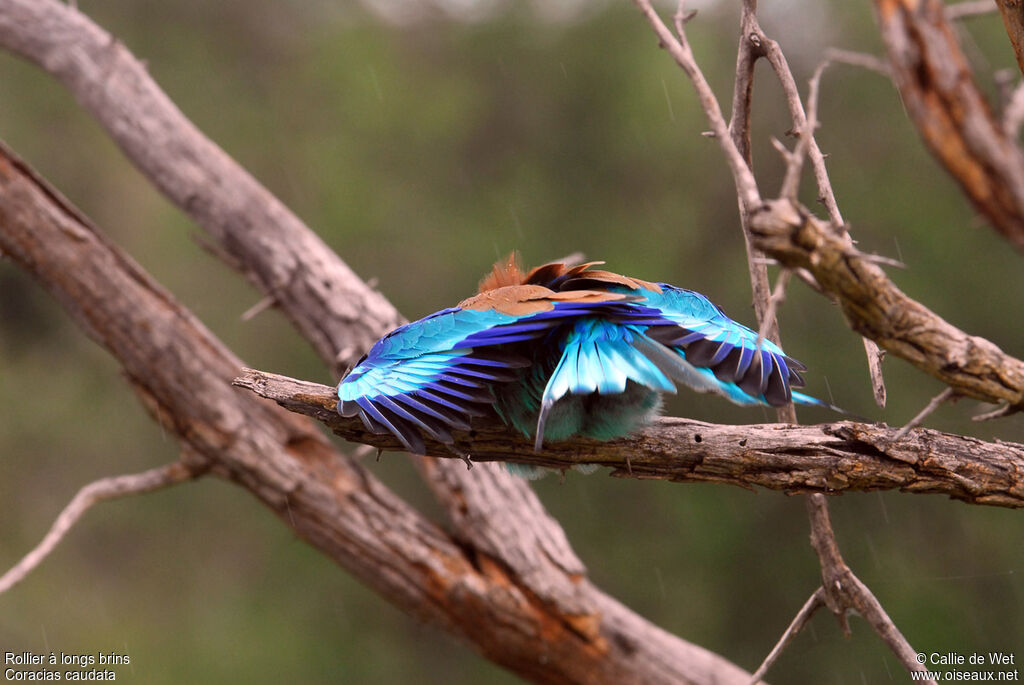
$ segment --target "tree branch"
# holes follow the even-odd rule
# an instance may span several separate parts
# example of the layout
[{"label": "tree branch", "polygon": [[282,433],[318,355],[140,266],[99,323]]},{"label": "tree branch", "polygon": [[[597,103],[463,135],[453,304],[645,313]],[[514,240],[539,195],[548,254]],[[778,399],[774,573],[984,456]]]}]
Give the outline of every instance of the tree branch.
[{"label": "tree branch", "polygon": [[107,500],[151,492],[178,484],[195,478],[202,469],[183,461],[179,461],[139,473],[99,479],[81,488],[72,500],[62,511],[40,543],[0,578],[0,595],[24,579],[51,553],[83,515],[95,504]]},{"label": "tree branch", "polygon": [[[807,498],[807,506],[811,521],[811,543],[818,555],[822,570],[823,600],[840,622],[845,634],[849,635],[847,617],[850,612],[855,612],[864,618],[897,656],[908,671],[925,671],[925,667],[916,659],[916,653],[888,615],[868,587],[852,572],[843,559],[836,543],[825,498],[818,493]],[[935,682],[929,679],[924,682]]]},{"label": "tree branch", "polygon": [[[1006,238],[1020,250],[1024,252],[1024,156],[1016,140],[1006,135],[977,86],[943,4],[937,0],[875,0],[876,13],[896,84],[905,108],[927,146],[961,187],[974,206]],[[1019,59],[1018,34],[1011,25],[1020,21],[1020,3],[999,3],[1016,7],[1002,13]]]},{"label": "tree branch", "polygon": [[[1019,1],[1015,2],[1011,0],[996,0],[1003,22],[1015,54],[1019,69],[1024,75],[1024,8]],[[992,2],[988,2],[990,12]]]},{"label": "tree branch", "polygon": [[[547,445],[535,452],[530,441],[494,420],[477,423],[470,432],[455,432],[457,448],[470,452],[474,461],[507,461],[563,469],[584,463],[612,467],[614,476],[693,482],[718,482],[746,487],[757,486],[788,492],[821,492],[833,494],[846,491],[895,490],[918,493],[944,494],[966,502],[1018,508],[1024,506],[1024,445],[1003,442],[995,443],[925,429],[912,430],[903,441],[893,441],[898,428],[845,421],[811,426],[764,425],[718,425],[680,418],[662,418],[653,426],[630,438],[606,442],[582,439]],[[295,412],[315,418],[345,439],[389,449],[401,449],[395,437],[369,433],[358,419],[338,415],[334,388],[249,369],[234,383]],[[459,458],[444,445],[427,440],[427,454],[436,457]]]},{"label": "tree branch", "polygon": [[880,347],[906,360],[950,386],[959,394],[994,403],[1005,402],[1015,407],[1024,406],[1024,362],[1008,355],[986,339],[963,332],[899,290],[872,260],[853,248],[805,209],[783,201],[773,201],[766,204],[764,210],[753,217],[752,226],[761,249],[788,267],[809,269],[825,292],[837,298],[849,325],[858,333],[877,342]]},{"label": "tree branch", "polygon": [[[300,536],[403,610],[459,637],[486,657],[528,679],[540,682],[620,683],[635,676],[656,683],[744,683],[748,674],[719,656],[663,632],[594,588],[583,576],[542,558],[560,544],[554,537],[543,547],[520,546],[517,550],[525,558],[507,561],[459,543],[396,496],[359,464],[336,451],[311,422],[230,386],[242,364],[180,304],[102,235],[80,213],[8,151],[0,145],[0,250],[48,289],[78,324],[118,359],[132,387],[152,415],[194,453],[209,463],[210,472],[247,488]],[[549,574],[529,586],[516,575],[523,567]],[[532,512],[513,501],[512,513],[524,513],[523,527],[533,526]],[[532,542],[536,533],[517,538]]]}]

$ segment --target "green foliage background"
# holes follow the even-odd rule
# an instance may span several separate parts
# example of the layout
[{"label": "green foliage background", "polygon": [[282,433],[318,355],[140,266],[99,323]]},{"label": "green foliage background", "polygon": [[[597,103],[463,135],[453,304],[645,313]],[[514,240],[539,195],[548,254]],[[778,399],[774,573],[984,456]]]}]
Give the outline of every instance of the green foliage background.
[{"label": "green foliage background", "polygon": [[[533,6],[513,2],[468,22],[435,11],[410,23],[389,23],[360,7],[322,2],[91,0],[80,7],[132,49],[188,117],[268,186],[411,319],[467,297],[491,262],[515,248],[532,264],[580,251],[618,271],[701,290],[741,321],[753,322],[732,182],[686,82],[629,3],[603,4],[553,21]],[[437,631],[397,612],[299,540],[238,487],[209,480],[95,508],[30,579],[0,598],[0,652],[128,653],[132,665],[117,668],[118,679],[145,683],[408,682],[437,683],[515,682],[513,678]],[[656,623],[753,670],[818,582],[802,501],[779,493],[570,475],[537,483],[542,500],[565,527],[595,582]],[[959,326],[1024,357],[1020,318],[1021,257],[972,214],[957,189],[923,150],[890,84],[875,74],[835,66],[824,79],[820,134],[840,204],[861,249],[901,259],[906,270],[888,270],[901,288]],[[140,408],[109,357],[76,329],[40,289],[8,261],[0,264],[0,567],[9,567],[35,544],[76,489],[93,478],[144,469],[176,458],[176,445]],[[252,366],[327,383],[331,377],[276,311],[243,323],[239,317],[260,296],[198,245],[198,228],[152,189],[60,86],[35,68],[0,54],[0,135],[148,269]],[[932,496],[872,492],[833,499],[833,515],[844,554],[917,649],[927,652],[1024,651],[1024,520],[1019,512],[969,506]],[[860,344],[827,300],[794,283],[781,315],[784,347],[810,367],[809,392],[891,425],[906,422],[941,387],[897,358],[886,361],[889,407],[873,406]],[[823,613],[789,648],[771,675],[774,682],[850,683],[904,681],[899,665],[859,618],[848,641]],[[761,3],[764,28],[781,40],[802,85],[827,45],[877,52],[880,47],[867,3],[787,4]],[[736,2],[702,8],[690,31],[705,72],[727,107],[735,52]],[[777,189],[781,164],[767,141],[790,128],[770,72],[760,67],[756,98],[756,165],[765,190]],[[1015,64],[997,15],[972,21],[967,41],[980,75]],[[1024,440],[1024,419],[974,425],[968,418],[982,408],[967,401],[938,410],[929,425],[990,439]],[[771,421],[772,415],[689,394],[670,402],[674,414],[721,422]],[[392,455],[368,468],[435,516],[436,507],[403,458]],[[806,411],[803,422],[831,420],[826,413]]]}]

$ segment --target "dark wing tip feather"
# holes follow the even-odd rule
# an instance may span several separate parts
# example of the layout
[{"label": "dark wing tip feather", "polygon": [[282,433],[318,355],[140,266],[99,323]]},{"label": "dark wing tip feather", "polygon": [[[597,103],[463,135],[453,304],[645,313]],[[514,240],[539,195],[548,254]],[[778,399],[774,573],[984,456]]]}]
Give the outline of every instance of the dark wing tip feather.
[{"label": "dark wing tip feather", "polygon": [[710,369],[719,381],[735,384],[751,397],[762,398],[771,406],[782,406],[792,401],[792,387],[803,387],[805,383],[799,372],[807,369],[802,363],[785,355],[721,341],[710,340],[700,333],[676,326],[653,326],[646,331],[648,336],[657,341],[670,346],[684,349],[686,361],[693,365]]},{"label": "dark wing tip feather", "polygon": [[792,400],[791,389],[788,382],[788,369],[785,369],[784,363],[773,355],[771,355],[774,364],[772,369],[768,376],[764,391],[765,400],[772,406],[782,406],[787,404]]},{"label": "dark wing tip feather", "polygon": [[361,416],[367,417],[393,435],[400,441],[407,450],[415,454],[421,455],[425,453],[425,448],[420,434],[405,421],[390,409],[364,397],[357,400],[362,409]]}]

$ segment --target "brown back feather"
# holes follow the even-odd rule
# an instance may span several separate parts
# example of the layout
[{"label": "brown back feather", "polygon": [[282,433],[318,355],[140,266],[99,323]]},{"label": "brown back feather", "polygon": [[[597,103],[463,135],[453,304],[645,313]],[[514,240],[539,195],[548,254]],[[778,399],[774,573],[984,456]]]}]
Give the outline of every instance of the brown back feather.
[{"label": "brown back feather", "polygon": [[522,270],[518,252],[513,251],[508,256],[494,264],[490,273],[481,280],[478,287],[479,294],[507,286],[523,284],[526,280],[526,275]]},{"label": "brown back feather", "polygon": [[[502,311],[512,307],[512,303],[516,302],[535,311],[543,310],[537,302],[538,299],[564,299],[554,296],[554,288],[559,292],[567,292],[585,290],[597,293],[610,285],[621,285],[633,290],[644,288],[661,293],[661,287],[654,283],[628,277],[608,271],[591,268],[605,263],[600,260],[570,267],[563,263],[553,262],[536,267],[528,272],[523,272],[518,253],[513,251],[506,258],[498,261],[480,283],[477,297],[465,301],[473,303],[468,308],[498,309]],[[538,297],[538,289],[546,293]],[[522,286],[505,290],[511,286]],[[605,299],[619,299],[614,296]],[[553,285],[561,278],[560,284]],[[503,290],[500,294],[493,291]]]}]

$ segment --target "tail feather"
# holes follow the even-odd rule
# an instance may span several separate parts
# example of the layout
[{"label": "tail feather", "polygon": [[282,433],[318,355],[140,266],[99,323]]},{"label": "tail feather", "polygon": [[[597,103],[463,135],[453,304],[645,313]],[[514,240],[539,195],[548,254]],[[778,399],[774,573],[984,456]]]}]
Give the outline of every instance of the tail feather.
[{"label": "tail feather", "polygon": [[835,412],[859,421],[870,421],[867,418],[834,405],[797,391],[792,391],[792,401],[796,404],[807,406],[815,406],[825,408]]},{"label": "tail feather", "polygon": [[[655,345],[641,333],[607,322],[592,319],[579,322],[566,338],[562,354],[543,391],[536,429],[535,448],[539,449],[543,443],[545,427],[550,411],[557,401],[568,394],[619,394],[625,392],[627,383],[631,381],[661,392],[675,392],[676,388],[664,366],[635,342],[642,338]],[[665,348],[664,354],[667,358],[671,353]]]}]

